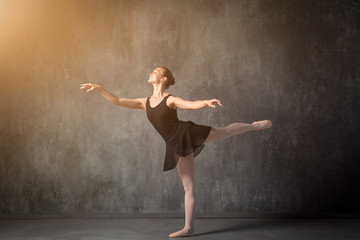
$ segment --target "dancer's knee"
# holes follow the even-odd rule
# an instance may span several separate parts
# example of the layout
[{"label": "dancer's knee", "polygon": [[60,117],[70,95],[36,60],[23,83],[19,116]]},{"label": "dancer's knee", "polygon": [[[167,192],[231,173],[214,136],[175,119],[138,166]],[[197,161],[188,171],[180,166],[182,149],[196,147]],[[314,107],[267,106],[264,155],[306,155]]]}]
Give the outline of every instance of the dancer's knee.
[{"label": "dancer's knee", "polygon": [[195,184],[193,182],[189,181],[187,182],[183,182],[183,186],[185,194],[186,193],[195,194]]}]

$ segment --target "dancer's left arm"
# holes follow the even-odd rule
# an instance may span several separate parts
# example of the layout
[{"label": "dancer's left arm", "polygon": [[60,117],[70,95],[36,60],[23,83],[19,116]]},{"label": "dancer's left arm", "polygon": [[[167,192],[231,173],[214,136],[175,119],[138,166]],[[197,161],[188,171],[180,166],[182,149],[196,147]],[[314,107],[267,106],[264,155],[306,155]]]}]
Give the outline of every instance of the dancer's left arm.
[{"label": "dancer's left arm", "polygon": [[209,107],[215,108],[216,106],[215,107],[216,102],[219,106],[222,106],[222,102],[220,100],[216,99],[206,100],[188,101],[181,98],[172,96],[168,99],[168,103],[169,107],[174,108],[186,109],[190,109],[194,110],[196,109],[200,109],[208,106]]}]

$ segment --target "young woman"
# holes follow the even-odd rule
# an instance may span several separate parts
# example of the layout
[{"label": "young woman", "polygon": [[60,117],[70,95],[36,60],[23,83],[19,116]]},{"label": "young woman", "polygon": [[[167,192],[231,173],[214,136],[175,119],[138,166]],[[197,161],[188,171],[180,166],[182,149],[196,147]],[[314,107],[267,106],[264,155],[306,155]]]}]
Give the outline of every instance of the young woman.
[{"label": "young woman", "polygon": [[81,84],[81,89],[87,88],[87,92],[96,90],[106,99],[112,103],[123,107],[137,109],[142,109],[146,111],[148,119],[166,142],[166,152],[163,170],[166,171],[177,167],[180,176],[182,181],[185,193],[185,225],[183,229],[177,232],[170,234],[169,237],[181,237],[194,236],[194,226],[193,222],[195,211],[195,201],[194,163],[193,158],[198,155],[206,143],[212,142],[249,131],[262,130],[271,127],[272,123],[268,120],[253,122],[252,124],[238,123],[233,123],[225,127],[220,128],[198,125],[190,121],[180,121],[177,117],[176,109],[200,109],[208,106],[209,107],[215,108],[215,103],[222,107],[222,102],[217,99],[192,101],[186,101],[179,97],[173,96],[165,91],[171,85],[175,84],[175,79],[169,69],[163,66],[155,68],[149,75],[148,83],[153,84],[153,93],[151,97],[134,99],[119,98],[97,84],[87,83]]}]

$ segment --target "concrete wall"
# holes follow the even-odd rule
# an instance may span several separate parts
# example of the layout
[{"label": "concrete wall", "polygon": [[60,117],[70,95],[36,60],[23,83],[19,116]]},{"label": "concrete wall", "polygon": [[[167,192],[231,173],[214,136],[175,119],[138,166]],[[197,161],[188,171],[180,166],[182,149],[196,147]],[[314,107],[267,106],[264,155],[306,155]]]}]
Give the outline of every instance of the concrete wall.
[{"label": "concrete wall", "polygon": [[359,210],[360,194],[358,190],[360,171],[359,160],[359,79],[360,75],[359,6],[355,1],[280,1],[253,0],[225,1],[173,0],[99,1],[95,0],[19,1],[2,0],[0,4],[0,207],[1,213],[66,213],[181,212],[183,208],[183,189],[176,170],[164,173],[162,169],[165,147],[163,141],[148,121],[144,111],[120,108],[109,103],[96,93],[87,94],[78,88],[82,82],[99,83],[118,96],[131,98],[151,96],[152,88],[147,82],[148,74],[155,66],[164,65],[172,69],[177,83],[168,90],[173,94],[191,100],[217,97],[225,103],[222,108],[178,112],[179,118],[213,126],[223,126],[232,122],[249,122],[262,119],[271,119],[274,124],[272,129],[262,132],[248,133],[208,145],[196,161],[198,212],[314,212]]}]

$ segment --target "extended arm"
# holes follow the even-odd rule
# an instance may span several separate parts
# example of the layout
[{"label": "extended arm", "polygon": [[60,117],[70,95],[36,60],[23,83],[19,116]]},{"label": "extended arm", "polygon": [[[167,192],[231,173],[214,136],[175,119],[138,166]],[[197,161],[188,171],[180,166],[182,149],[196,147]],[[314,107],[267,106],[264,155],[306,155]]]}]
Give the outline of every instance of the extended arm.
[{"label": "extended arm", "polygon": [[119,98],[104,88],[99,85],[90,83],[84,83],[86,84],[81,84],[81,85],[80,89],[89,88],[87,91],[88,92],[96,90],[107,100],[113,104],[128,108],[137,109],[144,109],[145,111],[146,105],[145,107],[146,99],[144,98],[133,99]]},{"label": "extended arm", "polygon": [[200,109],[208,106],[209,107],[215,108],[216,107],[215,104],[216,103],[220,106],[222,106],[222,102],[220,100],[216,99],[206,100],[188,101],[178,97],[172,97],[170,98],[169,99],[169,106],[173,108],[188,109],[192,109],[192,110],[196,109]]}]

